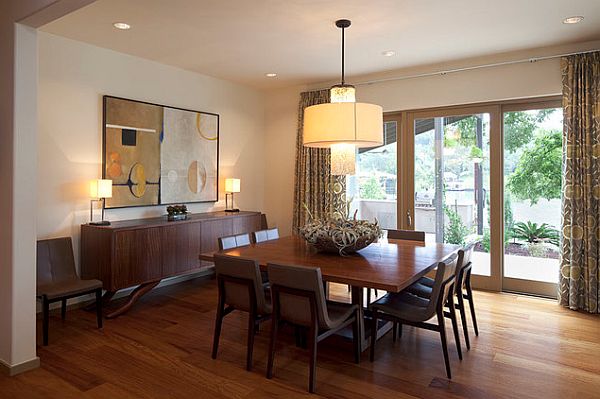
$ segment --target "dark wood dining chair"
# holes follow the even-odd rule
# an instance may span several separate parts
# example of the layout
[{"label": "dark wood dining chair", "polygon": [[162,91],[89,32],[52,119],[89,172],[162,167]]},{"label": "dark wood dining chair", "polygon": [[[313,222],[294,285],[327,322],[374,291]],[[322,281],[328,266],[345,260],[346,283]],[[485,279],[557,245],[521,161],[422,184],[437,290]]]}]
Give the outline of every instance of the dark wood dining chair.
[{"label": "dark wood dining chair", "polygon": [[[405,230],[401,230],[387,229],[387,238],[390,239],[406,240],[411,241],[425,242],[425,231]],[[367,289],[367,303],[371,303],[371,289]],[[378,292],[375,288],[374,292],[376,299],[378,296]],[[350,290],[350,286],[348,286],[349,292]],[[394,334],[395,339],[396,334]]]},{"label": "dark wood dining chair", "polygon": [[[457,301],[455,307],[460,313],[464,336],[467,349],[470,350],[470,340],[468,334],[466,315],[465,300],[469,303],[470,311],[475,335],[478,336],[478,330],[475,312],[471,282],[471,278],[472,266],[471,257],[476,243],[472,243],[459,251],[454,289]],[[415,284],[410,287],[414,294],[424,297],[428,297],[431,293],[434,282],[432,278],[423,277]]]},{"label": "dark wood dining chair", "polygon": [[218,254],[214,254],[216,276],[218,288],[218,302],[212,350],[212,358],[216,360],[223,318],[235,310],[249,313],[248,323],[246,368],[249,372],[252,368],[254,337],[258,329],[259,324],[269,318],[272,309],[263,287],[258,263],[253,260]]},{"label": "dark wood dining chair", "polygon": [[[444,305],[448,302],[450,309],[450,314],[454,313],[454,317],[451,317],[459,357],[462,361],[462,355],[460,347],[457,322],[453,304],[453,287],[455,279],[455,271],[457,263],[457,255],[453,255],[444,261],[438,264],[432,292],[429,298],[423,298],[405,290],[399,293],[389,293],[370,305],[372,319],[371,324],[371,337],[370,360],[374,362],[378,320],[381,319],[439,332],[442,346],[447,376],[450,380],[451,372],[447,344],[445,324]],[[426,322],[437,315],[437,324]]]},{"label": "dark wood dining chair", "polygon": [[273,240],[278,239],[279,237],[279,233],[278,228],[271,228],[273,229],[268,229],[257,231],[252,233],[254,242],[257,243]]},{"label": "dark wood dining chair", "polygon": [[220,237],[218,238],[218,242],[219,250],[224,250],[236,248],[242,246],[251,245],[250,236],[247,232],[242,234]]},{"label": "dark wood dining chair", "polygon": [[271,286],[273,309],[271,334],[267,372],[267,378],[271,379],[273,375],[274,360],[279,323],[283,321],[299,327],[308,328],[308,344],[310,355],[309,392],[314,393],[316,386],[317,343],[351,324],[353,329],[354,361],[360,363],[360,345],[358,331],[358,305],[353,305],[327,302],[323,287],[323,282],[320,268],[268,264],[267,267]]},{"label": "dark wood dining chair", "polygon": [[399,230],[387,229],[387,239],[394,239],[414,241],[425,242],[425,231],[405,230]]},{"label": "dark wood dining chair", "polygon": [[49,316],[49,304],[61,301],[61,316],[64,321],[66,316],[67,299],[89,294],[95,294],[96,300],[97,324],[98,328],[102,328],[102,282],[98,280],[83,280],[78,276],[76,271],[71,237],[57,238],[37,241],[37,260],[36,264],[37,274],[37,281],[36,296],[41,300],[43,317],[43,346],[48,345]]}]

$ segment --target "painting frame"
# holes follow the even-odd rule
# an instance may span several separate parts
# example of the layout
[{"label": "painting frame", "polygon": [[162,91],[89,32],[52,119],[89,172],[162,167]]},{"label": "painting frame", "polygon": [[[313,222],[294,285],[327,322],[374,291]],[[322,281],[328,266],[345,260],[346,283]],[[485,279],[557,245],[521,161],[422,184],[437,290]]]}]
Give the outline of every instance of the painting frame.
[{"label": "painting frame", "polygon": [[[163,178],[162,173],[162,154],[160,151],[160,145],[162,145],[162,137],[159,146],[158,161],[159,167],[159,176],[158,183],[152,183],[157,185],[158,195],[158,199],[155,203],[151,203],[115,205],[108,203],[103,206],[107,209],[116,209],[163,206],[175,204],[190,203],[213,203],[218,202],[219,184],[220,154],[220,114],[155,103],[134,99],[110,95],[102,95],[102,179],[111,179],[107,172],[107,127],[108,123],[107,112],[107,103],[111,100],[127,102],[144,106],[158,107],[164,110],[170,110],[176,112],[192,113],[200,116],[205,115],[216,119],[216,136],[210,139],[215,141],[214,156],[214,190],[210,191],[210,198],[199,200],[184,199],[180,200],[164,201],[162,197]],[[115,187],[113,184],[113,197],[115,193],[114,191]]]}]

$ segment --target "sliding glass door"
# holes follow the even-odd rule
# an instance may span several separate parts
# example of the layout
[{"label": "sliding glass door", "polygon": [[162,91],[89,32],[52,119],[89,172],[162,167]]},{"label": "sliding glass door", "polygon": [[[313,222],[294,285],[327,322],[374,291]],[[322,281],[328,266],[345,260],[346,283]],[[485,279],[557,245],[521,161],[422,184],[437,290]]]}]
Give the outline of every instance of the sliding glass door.
[{"label": "sliding glass door", "polygon": [[397,228],[425,231],[428,242],[449,243],[463,245],[474,242],[473,267],[473,283],[478,288],[519,292],[556,297],[556,284],[558,280],[558,230],[560,226],[560,209],[562,138],[562,111],[558,99],[546,99],[537,101],[513,102],[395,113],[397,120],[402,122],[397,145],[399,172],[397,211]]},{"label": "sliding glass door", "polygon": [[562,136],[562,109],[556,104],[535,104],[527,107],[519,106],[503,111],[503,121],[504,143],[503,148],[504,170],[504,236],[503,289],[511,291],[524,292],[547,296],[555,296],[557,291],[557,281],[559,274],[559,230],[561,222]]},{"label": "sliding glass door", "polygon": [[405,165],[409,166],[406,171],[404,203],[406,209],[403,228],[425,231],[427,241],[432,242],[465,245],[471,242],[476,242],[473,258],[473,273],[487,287],[492,287],[491,246],[491,232],[490,203],[491,197],[490,154],[491,120],[492,110],[484,107],[470,107],[466,108],[409,113],[405,125],[408,129],[405,146],[412,150],[413,156],[407,158]]}]

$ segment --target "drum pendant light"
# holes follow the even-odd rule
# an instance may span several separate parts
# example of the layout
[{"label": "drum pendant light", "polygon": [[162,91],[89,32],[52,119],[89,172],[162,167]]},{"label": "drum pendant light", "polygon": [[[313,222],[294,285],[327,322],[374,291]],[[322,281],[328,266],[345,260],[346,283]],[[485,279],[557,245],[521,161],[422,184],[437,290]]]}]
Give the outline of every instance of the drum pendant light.
[{"label": "drum pendant light", "polygon": [[355,98],[355,87],[345,83],[345,29],[352,25],[350,20],[343,19],[336,21],[336,26],[342,30],[341,64],[341,83],[330,87],[330,103],[320,104],[308,107],[304,111],[304,120],[303,143],[306,147],[331,148],[331,175],[337,175],[355,174],[355,164],[356,148],[376,147],[383,144],[383,115],[381,106],[365,103],[356,103]]}]

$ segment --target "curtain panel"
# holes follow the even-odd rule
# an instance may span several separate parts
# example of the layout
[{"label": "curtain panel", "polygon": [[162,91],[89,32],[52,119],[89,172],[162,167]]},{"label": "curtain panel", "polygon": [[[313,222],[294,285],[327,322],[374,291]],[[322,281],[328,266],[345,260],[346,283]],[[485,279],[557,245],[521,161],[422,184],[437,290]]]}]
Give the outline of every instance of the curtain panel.
[{"label": "curtain panel", "polygon": [[308,222],[310,218],[307,208],[314,218],[340,217],[346,213],[345,192],[345,176],[331,176],[330,159],[330,149],[304,147],[303,142],[304,109],[310,106],[330,102],[329,90],[320,90],[301,93],[298,111],[298,120],[295,165],[295,182],[293,210],[293,233],[297,234],[299,228]]},{"label": "curtain panel", "polygon": [[563,95],[564,126],[563,131],[563,175],[562,202],[561,267],[559,300],[560,304],[575,310],[579,309],[592,313],[599,313],[600,209],[600,52],[596,52],[565,57],[561,60]]}]

